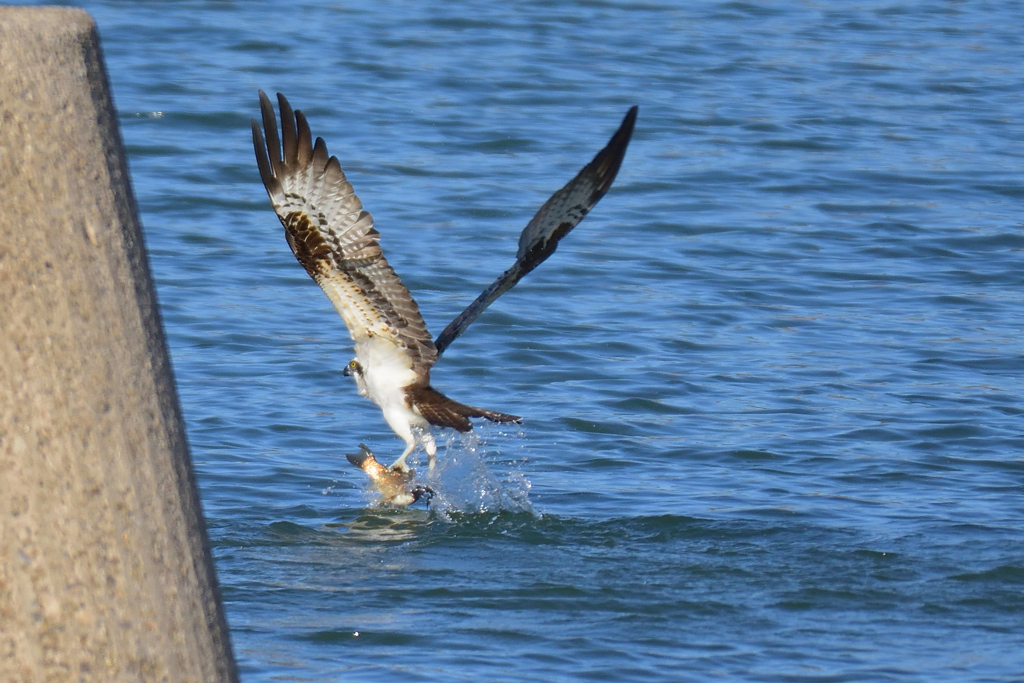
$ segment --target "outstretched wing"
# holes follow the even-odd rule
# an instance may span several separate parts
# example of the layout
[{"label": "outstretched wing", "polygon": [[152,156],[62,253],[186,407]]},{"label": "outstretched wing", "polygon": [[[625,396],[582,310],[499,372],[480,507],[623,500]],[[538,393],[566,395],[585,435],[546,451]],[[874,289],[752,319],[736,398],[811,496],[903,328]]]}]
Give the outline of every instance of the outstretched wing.
[{"label": "outstretched wing", "polygon": [[551,255],[555,250],[559,241],[575,227],[610,188],[620,167],[634,128],[638,107],[634,106],[628,111],[622,123],[605,148],[567,184],[548,199],[524,229],[520,237],[516,262],[443,330],[434,343],[438,358],[490,304]]},{"label": "outstretched wing", "polygon": [[383,255],[372,217],[362,206],[335,157],[329,157],[325,142],[319,136],[313,144],[307,122],[301,111],[293,111],[284,96],[277,94],[282,121],[283,157],[273,107],[268,97],[259,91],[266,142],[256,120],[252,121],[253,138],[260,174],[274,208],[285,230],[287,240],[298,261],[325,292],[339,312],[356,343],[380,336],[407,351],[416,372],[424,375],[436,361],[437,353],[417,305]]}]

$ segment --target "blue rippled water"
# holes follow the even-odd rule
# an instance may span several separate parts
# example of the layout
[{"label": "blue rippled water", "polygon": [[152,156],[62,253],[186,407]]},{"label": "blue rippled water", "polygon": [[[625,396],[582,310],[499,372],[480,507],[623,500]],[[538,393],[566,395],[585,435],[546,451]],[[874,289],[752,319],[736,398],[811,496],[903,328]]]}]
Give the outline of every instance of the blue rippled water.
[{"label": "blue rippled water", "polygon": [[[1019,3],[951,2],[416,2],[85,2],[101,29],[237,653],[245,681],[655,681],[1024,681],[1024,174],[1024,10]],[[401,444],[341,372],[352,350],[340,320],[291,255],[259,181],[249,135],[258,89],[285,92],[338,157],[383,235],[383,247],[436,333],[513,259],[517,235],[539,205],[603,145],[631,104],[641,106],[634,140],[613,190],[549,260],[470,328],[432,373],[435,386],[462,401],[525,416],[521,429],[484,428],[443,448],[443,500],[429,509],[383,510],[342,456],[363,440],[389,461]]]}]

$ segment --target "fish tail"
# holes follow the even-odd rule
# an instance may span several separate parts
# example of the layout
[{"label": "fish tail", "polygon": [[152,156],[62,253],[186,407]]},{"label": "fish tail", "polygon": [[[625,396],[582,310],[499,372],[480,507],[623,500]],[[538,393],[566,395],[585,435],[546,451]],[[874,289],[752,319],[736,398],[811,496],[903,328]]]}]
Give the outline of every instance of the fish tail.
[{"label": "fish tail", "polygon": [[347,454],[346,457],[350,463],[361,469],[365,469],[365,465],[370,461],[375,461],[375,456],[365,444],[359,443],[360,452],[357,454]]}]

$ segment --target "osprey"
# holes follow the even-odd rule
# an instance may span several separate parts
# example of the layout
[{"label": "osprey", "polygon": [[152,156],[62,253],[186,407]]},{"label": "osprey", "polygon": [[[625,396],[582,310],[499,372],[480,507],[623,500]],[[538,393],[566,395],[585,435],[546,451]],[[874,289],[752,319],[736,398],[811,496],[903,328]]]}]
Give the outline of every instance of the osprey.
[{"label": "osprey", "polygon": [[344,374],[354,378],[359,394],[379,405],[388,424],[407,446],[390,468],[407,473],[406,459],[420,443],[428,455],[430,472],[436,464],[436,445],[429,429],[430,425],[466,432],[473,428],[469,418],[483,418],[500,423],[520,422],[520,417],[466,405],[449,398],[430,385],[430,370],[444,351],[492,302],[553,253],[559,240],[575,227],[609,189],[619,169],[635,123],[637,107],[632,107],[607,146],[571,181],[544,204],[521,233],[516,262],[445,328],[436,340],[432,340],[417,305],[383,255],[371,214],[364,210],[336,157],[328,156],[326,145],[319,136],[314,143],[303,112],[293,111],[285,97],[277,94],[282,121],[279,140],[274,109],[266,93],[259,92],[265,139],[256,120],[252,120],[253,139],[260,175],[295,257],[331,300],[343,319],[354,343],[356,357],[345,368]]}]

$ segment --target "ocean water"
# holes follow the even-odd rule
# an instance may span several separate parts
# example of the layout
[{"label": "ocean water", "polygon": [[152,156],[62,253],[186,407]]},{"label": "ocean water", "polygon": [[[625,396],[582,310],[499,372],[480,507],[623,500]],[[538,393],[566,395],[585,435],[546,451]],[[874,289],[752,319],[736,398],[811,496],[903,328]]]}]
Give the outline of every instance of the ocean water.
[{"label": "ocean water", "polygon": [[[1024,674],[1024,11],[1019,3],[973,2],[435,2],[84,2],[98,22],[132,172],[237,657],[245,681],[1024,681]],[[257,176],[249,130],[260,90],[284,92],[338,157],[383,236],[382,245],[436,333],[514,259],[518,234],[540,204],[603,146],[631,104],[641,107],[635,135],[614,188],[547,262],[492,307],[448,352],[433,372],[433,385],[460,401],[524,416],[522,427],[481,426],[468,438],[441,433],[440,495],[429,508],[385,509],[344,457],[364,441],[389,463],[402,444],[341,371],[353,352],[341,320],[292,256]]]}]

